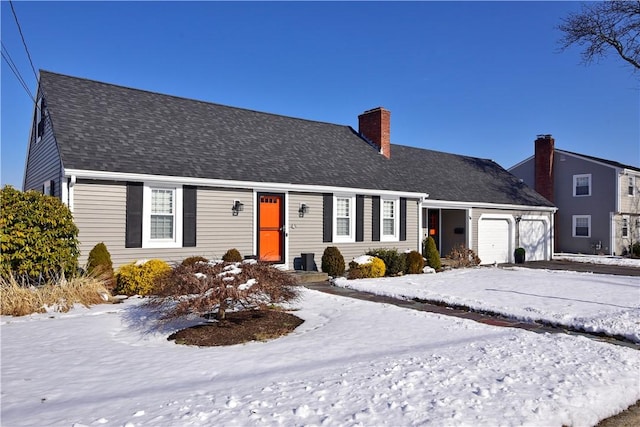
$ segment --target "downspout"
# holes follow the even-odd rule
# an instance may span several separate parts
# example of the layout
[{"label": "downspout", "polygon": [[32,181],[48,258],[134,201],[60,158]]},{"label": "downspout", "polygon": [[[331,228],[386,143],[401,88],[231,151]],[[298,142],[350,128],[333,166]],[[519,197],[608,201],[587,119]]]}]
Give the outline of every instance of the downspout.
[{"label": "downspout", "polygon": [[71,212],[72,214],[74,210],[74,189],[76,182],[76,176],[72,175],[70,178],[68,186],[68,206]]}]

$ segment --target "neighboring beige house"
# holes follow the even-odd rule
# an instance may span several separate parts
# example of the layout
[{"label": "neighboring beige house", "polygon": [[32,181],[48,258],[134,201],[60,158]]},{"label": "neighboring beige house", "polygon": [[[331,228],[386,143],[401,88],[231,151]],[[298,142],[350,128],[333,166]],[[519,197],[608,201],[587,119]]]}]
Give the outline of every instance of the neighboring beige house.
[{"label": "neighboring beige house", "polygon": [[558,149],[551,135],[540,135],[535,142],[535,154],[508,170],[559,207],[556,214],[555,247],[557,252],[622,255],[627,254],[631,245],[640,240],[640,168],[608,160]]},{"label": "neighboring beige house", "polygon": [[38,189],[61,198],[71,209],[78,227],[82,263],[95,243],[105,242],[116,266],[142,258],[156,257],[175,262],[193,254],[219,258],[228,248],[236,248],[244,255],[279,264],[288,269],[307,267],[313,253],[317,265],[326,246],[338,246],[347,260],[375,247],[419,250],[424,236],[432,234],[444,256],[458,243],[474,249],[485,263],[512,261],[516,244],[530,247],[531,259],[549,259],[552,253],[553,205],[493,161],[392,144],[390,134],[390,112],[379,107],[359,115],[359,131],[350,127],[235,108],[41,71],[37,104],[27,158],[23,189]]}]

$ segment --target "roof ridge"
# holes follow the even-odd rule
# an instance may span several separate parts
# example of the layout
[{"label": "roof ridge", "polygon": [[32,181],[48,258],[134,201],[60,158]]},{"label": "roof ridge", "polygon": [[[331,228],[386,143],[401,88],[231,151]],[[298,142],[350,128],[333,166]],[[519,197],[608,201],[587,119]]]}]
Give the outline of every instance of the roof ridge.
[{"label": "roof ridge", "polygon": [[346,125],[322,121],[290,116],[251,109],[227,105],[209,101],[164,93],[156,91],[137,88],[83,77],[78,77],[42,69],[39,69],[40,73],[47,73],[67,78],[89,82],[137,92],[142,92],[165,97],[170,97],[175,99],[199,103],[218,107],[264,115],[272,117],[281,117],[286,119],[303,121],[353,129],[350,125]]},{"label": "roof ridge", "polygon": [[562,149],[556,148],[556,151],[564,152],[565,153],[582,157],[591,160],[596,161],[607,164],[614,167],[621,167],[627,169],[632,169],[640,172],[640,167],[626,164],[616,161],[594,156],[584,154],[570,151]]}]

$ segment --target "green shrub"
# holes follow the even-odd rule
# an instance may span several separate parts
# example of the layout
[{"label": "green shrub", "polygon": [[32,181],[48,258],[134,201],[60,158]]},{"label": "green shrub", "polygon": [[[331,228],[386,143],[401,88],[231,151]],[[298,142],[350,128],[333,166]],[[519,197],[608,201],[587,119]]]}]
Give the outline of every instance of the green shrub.
[{"label": "green shrub", "polygon": [[339,249],[334,246],[330,246],[325,249],[322,256],[321,267],[322,271],[328,274],[329,276],[338,277],[343,275],[345,271],[345,262],[343,257]]},{"label": "green shrub", "polygon": [[209,261],[208,259],[202,256],[193,256],[186,258],[180,263],[184,266],[188,266],[193,265],[197,263],[208,263]]},{"label": "green shrub", "polygon": [[0,227],[0,274],[6,278],[14,276],[31,283],[45,281],[59,277],[64,273],[68,277],[75,275],[78,267],[78,231],[70,211],[58,198],[44,195],[36,191],[21,192],[10,186],[5,186],[0,192],[1,204]]},{"label": "green shrub", "polygon": [[423,254],[427,261],[427,265],[437,271],[442,268],[441,263],[441,257],[436,245],[434,238],[432,236],[428,236],[423,242]]},{"label": "green shrub", "polygon": [[384,262],[386,269],[386,275],[393,276],[403,273],[406,268],[406,255],[403,253],[398,253],[397,249],[378,248],[369,250],[366,254],[380,259]]},{"label": "green shrub", "polygon": [[371,257],[370,262],[362,264],[357,263],[355,260],[350,262],[349,264],[350,270],[349,268],[348,279],[369,278],[377,278],[385,276],[386,267],[383,260],[379,258],[375,257]]},{"label": "green shrub", "polygon": [[640,257],[640,242],[636,242],[632,245],[631,250],[631,254],[635,257]]},{"label": "green shrub", "polygon": [[104,285],[107,289],[112,290],[115,288],[116,283],[111,256],[106,246],[102,241],[93,247],[88,256],[87,267],[86,269],[88,274],[93,277],[100,277],[100,279],[104,281]]},{"label": "green shrub", "polygon": [[447,257],[449,259],[453,261],[452,267],[457,268],[462,268],[476,266],[480,264],[481,262],[480,258],[478,257],[472,249],[467,248],[463,245],[456,245]]},{"label": "green shrub", "polygon": [[407,256],[406,269],[406,273],[411,274],[418,274],[423,272],[424,264],[424,259],[421,253],[414,250],[408,253]]},{"label": "green shrub", "polygon": [[117,281],[116,292],[127,295],[148,295],[153,293],[156,281],[162,278],[163,276],[171,271],[171,267],[164,261],[157,259],[152,259],[147,261],[139,261],[121,266],[118,270],[116,277]]},{"label": "green shrub", "polygon": [[240,262],[244,261],[240,253],[237,249],[233,248],[228,250],[227,250],[225,254],[223,255],[222,260],[226,262]]}]

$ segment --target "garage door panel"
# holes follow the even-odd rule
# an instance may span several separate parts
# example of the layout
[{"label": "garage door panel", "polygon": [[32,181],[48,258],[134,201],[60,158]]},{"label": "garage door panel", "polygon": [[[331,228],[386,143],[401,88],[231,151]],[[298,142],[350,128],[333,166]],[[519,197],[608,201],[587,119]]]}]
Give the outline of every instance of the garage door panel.
[{"label": "garage door panel", "polygon": [[509,250],[509,222],[505,219],[483,219],[479,221],[478,240],[478,254],[482,264],[504,263],[509,262],[510,257]]},{"label": "garage door panel", "polygon": [[541,220],[522,220],[519,225],[520,241],[520,246],[525,249],[526,257],[526,261],[537,261],[546,259],[547,246],[549,238],[547,227],[547,224]]}]

